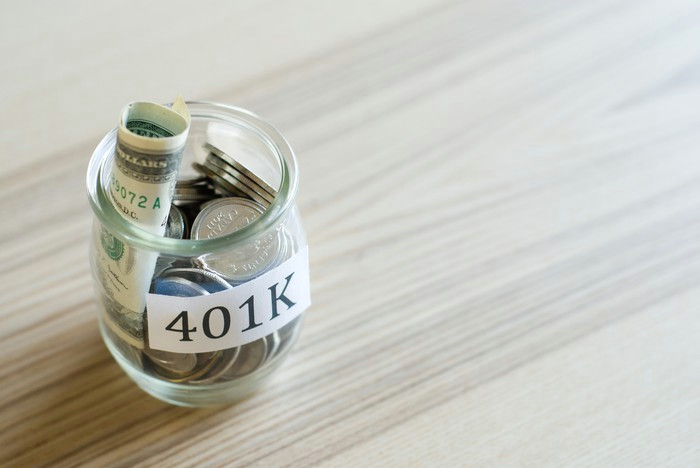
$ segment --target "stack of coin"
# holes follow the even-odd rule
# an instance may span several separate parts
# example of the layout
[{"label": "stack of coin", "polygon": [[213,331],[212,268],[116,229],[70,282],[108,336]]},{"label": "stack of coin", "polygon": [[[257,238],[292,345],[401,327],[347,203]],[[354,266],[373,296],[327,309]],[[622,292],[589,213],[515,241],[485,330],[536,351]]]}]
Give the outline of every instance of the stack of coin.
[{"label": "stack of coin", "polygon": [[[243,346],[214,352],[190,354],[170,352],[145,347],[143,354],[147,359],[144,368],[150,373],[160,378],[174,383],[205,384],[236,379],[249,374],[265,366],[275,358],[282,339],[280,333],[274,332],[267,336]],[[205,295],[233,287],[228,282],[209,270],[194,268],[171,268],[162,272],[153,281],[152,291],[159,294],[182,297]],[[289,341],[287,336],[284,340]]]},{"label": "stack of coin", "polygon": [[[165,236],[177,239],[208,239],[226,235],[245,227],[263,214],[277,195],[276,190],[229,155],[208,144],[208,154],[204,163],[192,165],[203,176],[193,179],[176,181],[174,200],[167,222]],[[159,257],[151,288],[152,293],[174,296],[187,297],[211,294],[233,287],[254,278],[284,262],[296,252],[293,234],[281,227],[250,243],[229,251],[207,254],[194,264],[184,264],[176,258]],[[146,341],[144,349],[140,350],[123,342],[120,349],[130,362],[156,377],[175,383],[201,385],[235,380],[254,373],[275,362],[290,349],[297,336],[299,317],[279,330],[255,341],[239,347],[206,353],[187,354],[151,349]]]},{"label": "stack of coin", "polygon": [[180,206],[195,204],[199,204],[211,200],[217,196],[214,190],[204,176],[199,178],[183,181],[177,180],[173,194],[173,204]]},{"label": "stack of coin", "polygon": [[209,179],[216,189],[223,195],[247,198],[256,202],[266,208],[270,206],[277,194],[276,190],[253,172],[248,169],[233,157],[210,144],[204,146],[209,152],[203,164],[193,163],[194,169]]}]

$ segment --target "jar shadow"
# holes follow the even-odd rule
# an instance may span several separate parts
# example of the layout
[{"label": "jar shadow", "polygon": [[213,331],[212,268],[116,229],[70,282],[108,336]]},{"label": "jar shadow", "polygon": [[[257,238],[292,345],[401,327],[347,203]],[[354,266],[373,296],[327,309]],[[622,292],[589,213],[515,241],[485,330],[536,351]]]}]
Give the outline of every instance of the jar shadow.
[{"label": "jar shadow", "polygon": [[[70,343],[70,349],[62,352],[58,365],[46,370],[46,379],[38,379],[37,388],[19,393],[15,399],[0,403],[0,411],[4,416],[0,424],[1,443],[0,465],[31,465],[60,462],[109,464],[117,461],[123,462],[133,455],[134,445],[142,448],[147,443],[150,450],[165,449],[173,444],[173,421],[178,420],[177,427],[189,427],[217,414],[216,408],[192,409],[169,405],[143,392],[119,367],[101,340],[96,326],[91,322],[90,330]],[[179,437],[184,437],[187,431],[180,431]]]}]

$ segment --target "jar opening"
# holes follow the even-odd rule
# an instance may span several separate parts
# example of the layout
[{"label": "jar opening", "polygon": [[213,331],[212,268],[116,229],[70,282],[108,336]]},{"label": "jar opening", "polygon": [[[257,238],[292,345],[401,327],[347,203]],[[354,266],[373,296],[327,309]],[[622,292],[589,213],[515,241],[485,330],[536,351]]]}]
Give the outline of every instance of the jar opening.
[{"label": "jar opening", "polygon": [[116,143],[116,128],[109,132],[97,146],[89,162],[86,181],[89,200],[94,214],[105,227],[134,247],[175,256],[200,255],[220,250],[261,235],[281,222],[294,203],[298,186],[298,174],[295,155],[290,145],[276,129],[254,114],[243,109],[223,104],[203,102],[187,102],[191,114],[192,124],[185,151],[181,173],[187,176],[190,161],[205,157],[203,144],[213,138],[231,152],[239,151],[270,178],[278,188],[276,197],[266,211],[251,223],[237,231],[221,237],[199,240],[166,238],[148,232],[129,222],[118,213],[109,200],[105,182],[109,181],[109,173]]}]

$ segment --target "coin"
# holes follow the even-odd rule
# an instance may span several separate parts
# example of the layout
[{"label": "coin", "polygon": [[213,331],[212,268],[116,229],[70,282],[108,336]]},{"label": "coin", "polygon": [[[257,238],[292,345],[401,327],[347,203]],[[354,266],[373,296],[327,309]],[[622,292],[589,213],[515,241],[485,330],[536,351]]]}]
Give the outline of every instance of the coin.
[{"label": "coin", "polygon": [[[188,383],[199,384],[207,384],[215,382],[218,380],[233,366],[240,354],[240,347],[223,350],[220,354],[215,365],[210,367],[207,373],[195,379],[188,381]],[[200,353],[206,356],[207,353]]]},{"label": "coin", "polygon": [[268,351],[264,365],[267,365],[275,356],[281,343],[281,338],[279,333],[277,330],[272,333],[266,336]]},{"label": "coin", "polygon": [[258,186],[244,175],[237,171],[231,166],[224,161],[217,157],[214,153],[210,153],[205,160],[205,166],[221,175],[225,175],[231,177],[243,185],[242,190],[247,193],[250,191],[262,198],[268,205],[273,201],[274,197]]},{"label": "coin", "polygon": [[194,162],[193,166],[197,170],[202,172],[208,176],[222,193],[230,195],[239,196],[253,200],[264,206],[269,206],[270,202],[249,188],[237,179],[231,176],[225,171],[212,165],[207,160],[203,166]]},{"label": "coin", "polygon": [[201,164],[193,162],[192,167],[199,172],[207,176],[207,177],[214,185],[217,190],[226,196],[231,196],[246,197],[246,194],[241,190],[236,187],[226,183],[226,181],[220,178],[216,172]]},{"label": "coin", "polygon": [[203,268],[180,267],[176,268],[171,268],[162,272],[161,276],[166,278],[173,279],[179,278],[189,282],[194,283],[200,288],[206,291],[205,294],[213,293],[232,288],[232,286],[223,278],[213,272]]},{"label": "coin", "polygon": [[199,175],[193,175],[188,178],[184,178],[180,173],[176,182],[176,189],[180,188],[189,187],[194,187],[199,185],[206,184],[206,177]]},{"label": "coin", "polygon": [[[197,357],[193,354],[179,353],[153,349],[147,347],[143,351],[150,361],[153,371],[160,376],[172,381],[190,377],[195,370],[197,363]],[[164,277],[154,279],[152,289],[155,294],[182,297],[191,297],[210,294],[207,290],[198,284],[187,279],[175,276],[162,278]]]},{"label": "coin", "polygon": [[253,372],[263,365],[268,355],[269,347],[269,343],[265,337],[247,344],[240,347],[240,353],[234,365],[226,372],[221,377],[226,380],[232,380],[249,374]]},{"label": "coin", "polygon": [[263,214],[264,208],[260,205],[248,199],[239,197],[229,197],[211,201],[205,206],[194,221],[192,227],[192,239],[198,239],[213,238],[222,236],[230,233],[235,232],[249,224]]},{"label": "coin", "polygon": [[173,193],[176,198],[189,199],[204,198],[207,194],[213,192],[207,185],[199,187],[195,186],[191,187],[179,188]]},{"label": "coin", "polygon": [[180,378],[189,375],[195,368],[197,364],[197,357],[193,354],[189,354],[169,352],[160,350],[150,349],[146,348],[144,353],[156,367],[157,372],[167,378]]},{"label": "coin", "polygon": [[175,205],[171,205],[169,215],[167,220],[165,233],[165,237],[176,239],[181,239],[185,236],[186,228],[185,219],[183,213]]},{"label": "coin", "polygon": [[278,345],[273,356],[271,355],[266,365],[270,364],[286,354],[298,338],[301,327],[301,317],[297,317],[290,322],[286,324],[278,330],[276,332],[278,336]]},{"label": "coin", "polygon": [[293,256],[296,250],[296,244],[294,238],[290,232],[283,228],[279,230],[281,238],[279,253],[274,263],[274,267],[280,265]]},{"label": "coin", "polygon": [[196,355],[190,354],[189,356],[195,357],[196,365],[192,371],[184,374],[168,373],[164,373],[157,366],[153,368],[160,376],[174,383],[189,383],[201,378],[211,371],[220,361],[223,353],[220,350],[213,353],[202,353],[208,356],[205,358],[201,359]]},{"label": "coin", "polygon": [[192,297],[202,295],[208,295],[209,291],[197,283],[181,277],[175,276],[162,277],[173,270],[180,270],[182,269],[172,268],[161,273],[161,277],[154,280],[153,292],[156,294],[181,297]]},{"label": "coin", "polygon": [[[279,231],[274,231],[235,249],[223,252],[216,252],[202,256],[201,261],[205,267],[233,283],[242,283],[263,273],[273,266],[279,255],[282,240]],[[249,200],[236,197],[222,199],[207,206],[197,217],[193,223],[192,230],[192,238],[197,239],[215,238],[235,232],[249,224],[259,217],[263,212],[263,207]]]},{"label": "coin", "polygon": [[196,182],[181,184],[176,184],[173,194],[173,204],[180,206],[185,206],[195,204],[200,204],[216,197],[216,193],[212,187],[207,183],[207,178],[200,175]]},{"label": "coin", "polygon": [[205,143],[205,148],[212,153],[235,169],[254,183],[268,194],[274,199],[277,194],[277,190],[244,166],[241,163],[231,156],[209,143]]}]

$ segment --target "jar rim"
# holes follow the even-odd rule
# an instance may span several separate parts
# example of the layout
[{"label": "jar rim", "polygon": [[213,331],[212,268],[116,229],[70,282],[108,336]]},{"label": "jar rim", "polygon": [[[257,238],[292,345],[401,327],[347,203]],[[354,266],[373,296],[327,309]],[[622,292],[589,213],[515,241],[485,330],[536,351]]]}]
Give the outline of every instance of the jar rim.
[{"label": "jar rim", "polygon": [[100,142],[94,150],[87,169],[86,181],[88,198],[93,212],[102,224],[119,237],[123,239],[131,246],[168,255],[179,256],[201,255],[229,248],[232,244],[241,243],[264,233],[280,222],[282,218],[294,204],[298,187],[298,176],[296,156],[288,142],[276,128],[252,112],[232,105],[202,101],[187,101],[192,118],[209,118],[234,124],[253,132],[269,146],[278,160],[281,173],[281,180],[277,195],[265,212],[249,224],[239,230],[217,238],[196,240],[192,239],[172,239],[151,233],[127,221],[114,207],[109,201],[102,179],[102,171],[105,160],[115,151],[117,128],[112,129]]}]

